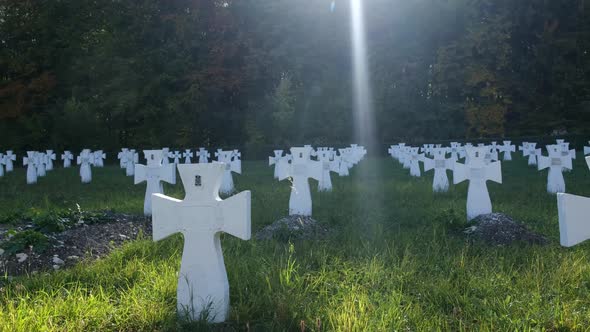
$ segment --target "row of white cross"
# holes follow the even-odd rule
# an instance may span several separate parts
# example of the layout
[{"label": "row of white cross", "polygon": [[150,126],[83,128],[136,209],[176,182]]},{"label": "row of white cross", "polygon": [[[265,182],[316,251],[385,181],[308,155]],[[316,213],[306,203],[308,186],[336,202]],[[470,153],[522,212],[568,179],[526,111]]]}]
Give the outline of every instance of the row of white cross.
[{"label": "row of white cross", "polygon": [[332,185],[330,172],[335,172],[342,176],[349,176],[349,169],[356,164],[366,155],[366,151],[364,147],[353,144],[349,147],[335,150],[334,148],[322,147],[315,149],[310,145],[306,145],[303,147],[294,147],[290,148],[290,152],[283,156],[283,150],[274,150],[274,156],[269,157],[269,166],[274,165],[274,178],[279,180],[290,179],[292,184],[289,205],[289,215],[295,215],[312,216],[312,202],[308,178],[312,178],[318,181],[318,191],[332,191]]},{"label": "row of white cross", "polygon": [[[423,162],[425,171],[434,170],[433,191],[439,192],[448,190],[448,182],[446,170],[452,170],[454,184],[469,180],[467,199],[467,219],[471,220],[479,215],[492,213],[492,206],[486,184],[487,180],[502,183],[501,164],[498,160],[498,152],[504,152],[504,160],[511,160],[510,152],[515,152],[514,146],[509,141],[505,141],[503,146],[491,145],[480,145],[476,147],[470,144],[462,146],[458,143],[451,143],[451,147],[428,145],[422,147],[423,153],[419,153],[420,148],[407,146],[403,143],[391,146],[389,150],[390,155],[409,169],[412,176],[420,176],[419,161]],[[573,195],[565,193],[565,183],[562,172],[573,170],[572,159],[576,159],[576,150],[568,148],[570,144],[559,138],[555,144],[546,145],[547,156],[543,156],[541,148],[536,148],[537,143],[525,142],[518,148],[528,160],[528,165],[536,165],[538,170],[549,169],[547,181],[547,193],[557,194],[560,235],[560,241],[563,246],[572,246],[590,238],[590,198]],[[584,154],[590,154],[590,147],[584,147]],[[465,158],[464,165],[456,161],[461,158]],[[590,169],[590,155],[585,161]],[[450,153],[451,158],[445,157]],[[433,156],[432,160],[426,156]]]},{"label": "row of white cross", "polygon": [[[23,159],[23,166],[27,166],[26,179],[27,184],[36,184],[39,177],[44,177],[48,171],[54,170],[54,165],[53,161],[56,160],[56,154],[51,150],[46,150],[45,152],[33,151],[27,151],[27,155]],[[91,163],[97,167],[103,167],[104,165],[103,160],[107,157],[101,150],[97,151],[83,150],[77,158],[77,162],[80,166],[80,174],[83,182],[86,183],[91,181],[91,174],[89,170],[89,163]],[[73,159],[73,154],[69,151],[64,151],[60,158],[63,160],[63,167],[67,168],[71,167],[71,162]],[[12,161],[9,163],[5,162],[7,171],[12,171],[13,167]],[[12,155],[13,161],[16,159],[15,155]]]},{"label": "row of white cross", "polygon": [[[153,194],[163,194],[163,181],[171,184],[176,184],[176,166],[181,164],[174,162],[170,163],[167,156],[171,155],[166,148],[159,150],[144,150],[144,155],[147,162],[146,165],[137,164],[138,160],[138,156],[135,150],[123,148],[119,154],[120,164],[121,168],[126,168],[126,174],[129,176],[134,176],[134,183],[137,184],[146,181],[147,185],[144,203],[144,214],[147,216],[152,215],[151,198]],[[221,194],[232,194],[235,190],[232,173],[233,172],[241,174],[241,153],[237,150],[230,150],[226,151],[219,149],[215,152],[216,162],[224,165],[224,171],[219,190]],[[202,158],[199,158],[199,164],[208,164],[210,155],[204,148],[200,150]]]},{"label": "row of white cross", "polygon": [[[424,162],[424,171],[434,170],[433,188],[434,192],[448,192],[449,184],[446,171],[452,169],[454,185],[469,179],[467,202],[467,219],[471,220],[480,215],[492,212],[492,206],[486,184],[487,179],[500,183],[502,183],[501,164],[498,160],[497,145],[491,146],[482,145],[477,147],[470,144],[462,146],[458,143],[452,143],[450,147],[435,146],[427,145],[421,149],[425,152],[420,154],[420,148],[407,146],[403,143],[390,147],[389,152],[392,157],[402,163],[404,168],[409,168],[411,176],[420,177],[420,162]],[[504,158],[511,158],[510,154],[515,148],[506,141]],[[461,164],[457,160],[465,158],[465,164]],[[447,154],[451,154],[450,158],[446,158]],[[428,154],[433,158],[427,158]]]}]

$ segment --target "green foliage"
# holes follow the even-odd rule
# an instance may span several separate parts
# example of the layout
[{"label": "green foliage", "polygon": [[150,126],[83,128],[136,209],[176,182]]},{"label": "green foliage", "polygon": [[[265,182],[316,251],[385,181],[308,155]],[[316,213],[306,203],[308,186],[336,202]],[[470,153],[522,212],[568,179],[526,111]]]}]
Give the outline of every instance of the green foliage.
[{"label": "green foliage", "polygon": [[[327,3],[307,0],[207,1],[184,0],[164,1],[153,0],[137,1],[74,1],[8,1],[1,4],[0,93],[0,130],[7,135],[0,144],[17,150],[51,144],[57,148],[79,149],[83,147],[116,150],[122,146],[144,147],[201,145],[246,146],[256,151],[272,146],[307,143],[328,144],[349,143],[353,138],[350,24],[348,2],[338,0],[334,12]],[[366,0],[365,5],[368,55],[375,108],[377,141],[387,143],[406,138],[435,139],[549,134],[555,130],[584,134],[590,125],[589,74],[590,6],[580,4],[584,1],[436,0]]]},{"label": "green foliage", "polygon": [[2,243],[2,249],[4,249],[6,254],[11,255],[22,252],[27,251],[30,249],[37,252],[42,252],[48,248],[49,244],[49,239],[43,234],[39,232],[32,230],[28,230],[16,233],[13,237],[6,241]]}]

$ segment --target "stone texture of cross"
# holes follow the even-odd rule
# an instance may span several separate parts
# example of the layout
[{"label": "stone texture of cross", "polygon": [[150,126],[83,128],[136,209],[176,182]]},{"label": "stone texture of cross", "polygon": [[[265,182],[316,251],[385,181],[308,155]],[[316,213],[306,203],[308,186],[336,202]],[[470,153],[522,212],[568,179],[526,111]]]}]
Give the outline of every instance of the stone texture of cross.
[{"label": "stone texture of cross", "polygon": [[229,310],[229,284],[221,248],[220,233],[226,233],[248,241],[251,236],[251,195],[248,190],[223,200],[219,199],[218,193],[225,167],[222,163],[210,164],[181,164],[177,166],[186,194],[183,201],[160,194],[153,195],[153,240],[158,241],[177,233],[183,233],[184,245],[177,289],[177,308],[180,315],[187,315],[194,320],[205,319],[211,322],[222,322],[226,320]]}]

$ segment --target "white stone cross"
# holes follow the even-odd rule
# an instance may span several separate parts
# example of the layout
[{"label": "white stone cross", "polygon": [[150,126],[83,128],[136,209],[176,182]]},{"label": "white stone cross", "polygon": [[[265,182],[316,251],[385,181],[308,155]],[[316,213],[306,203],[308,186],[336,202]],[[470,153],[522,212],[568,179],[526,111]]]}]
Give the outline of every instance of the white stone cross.
[{"label": "white stone cross", "polygon": [[390,147],[388,149],[388,154],[394,159],[398,158],[397,157],[397,154],[399,150],[399,147],[396,145],[390,145]]},{"label": "white stone cross", "polygon": [[310,152],[310,156],[315,157],[317,156],[317,153],[314,148],[310,145],[304,145],[305,148],[310,149],[311,153]]},{"label": "white stone cross", "polygon": [[349,148],[346,148],[342,149],[338,149],[339,156],[335,157],[335,161],[337,161],[338,167],[338,172],[339,176],[349,176],[349,171],[353,166],[354,165],[353,160],[350,149]]},{"label": "white stone cross", "polygon": [[71,152],[67,150],[61,155],[61,159],[63,160],[63,167],[65,168],[67,168],[71,167],[71,161],[73,160],[73,156]]},{"label": "white stone cross", "polygon": [[210,164],[179,164],[178,168],[186,193],[184,200],[179,200],[160,194],[153,195],[153,240],[158,241],[177,233],[183,233],[184,245],[177,289],[177,308],[180,315],[187,314],[193,320],[205,319],[211,322],[218,323],[226,320],[229,312],[229,285],[221,247],[220,234],[227,233],[244,240],[249,240],[251,236],[251,192],[245,191],[223,200],[218,197],[222,177],[225,171],[225,165],[218,163]]},{"label": "white stone cross", "polygon": [[94,166],[97,167],[104,167],[104,159],[106,159],[106,155],[102,150],[98,150],[93,152],[94,156]]},{"label": "white stone cross", "polygon": [[6,163],[6,156],[2,153],[0,153],[0,177],[4,176],[5,171],[4,170],[4,166]]},{"label": "white stone cross", "polygon": [[139,154],[137,153],[135,149],[131,149],[126,152],[124,159],[125,157],[126,175],[129,176],[134,176],[135,166],[136,162],[137,164],[139,160]]},{"label": "white stone cross", "polygon": [[169,160],[170,151],[169,148],[165,147],[163,148],[162,149],[163,155],[162,164],[165,165],[169,164],[170,163]]},{"label": "white stone cross", "polygon": [[[590,239],[590,220],[588,217],[590,214],[590,198],[563,193],[558,193],[557,195],[560,238],[560,244],[566,247],[570,247],[589,239]],[[586,161],[590,169],[590,157],[586,157]]]},{"label": "white stone cross", "polygon": [[269,159],[269,166],[275,165],[274,166],[274,178],[278,180],[279,168],[281,167],[280,163],[282,159],[283,150],[273,150],[274,156],[270,156]]},{"label": "white stone cross", "polygon": [[89,149],[84,149],[77,158],[77,164],[80,165],[80,174],[82,183],[90,183],[92,179],[91,165],[93,165],[95,160],[94,155]]},{"label": "white stone cross", "polygon": [[173,159],[173,163],[175,164],[179,164],[180,163],[180,159],[182,155],[179,151],[169,152],[169,157]]},{"label": "white stone cross", "polygon": [[503,160],[506,161],[510,161],[512,160],[511,153],[516,151],[516,149],[515,145],[511,145],[511,141],[503,141],[503,145],[498,146],[498,150],[503,153]]},{"label": "white stone cross", "polygon": [[522,152],[524,158],[525,157],[527,156],[526,151],[528,151],[528,145],[531,143],[527,142],[522,142],[522,145],[518,147],[518,150]]},{"label": "white stone cross", "polygon": [[536,143],[529,142],[524,151],[523,152],[524,157],[528,156],[528,165],[537,165],[537,156],[541,156],[541,148],[537,149],[536,147]]},{"label": "white stone cross", "polygon": [[152,194],[164,194],[162,181],[172,184],[176,184],[176,170],[174,164],[162,165],[163,155],[163,150],[144,150],[144,155],[147,161],[147,165],[135,164],[134,184],[138,184],[144,181],[147,181],[147,186],[144,201],[144,215],[148,216],[152,215]]},{"label": "white stone cross", "polygon": [[402,150],[400,156],[401,156],[401,160],[402,166],[404,169],[410,169],[411,165],[411,151],[412,147],[410,146],[405,146]]},{"label": "white stone cross", "polygon": [[225,171],[222,180],[220,188],[220,193],[225,194],[229,194],[233,193],[235,189],[233,179],[232,172],[237,172],[235,173],[241,174],[241,163],[238,159],[234,158],[234,151],[227,151],[219,150],[215,153],[218,159],[217,162],[224,163]]},{"label": "white stone cross", "polygon": [[488,214],[492,212],[492,206],[486,183],[486,181],[490,180],[498,183],[502,183],[501,162],[497,161],[486,165],[484,159],[487,151],[487,147],[467,147],[466,152],[469,158],[469,163],[464,165],[455,161],[453,173],[453,180],[455,185],[469,179],[469,184],[467,196],[467,219],[471,220],[480,215],[484,214]]},{"label": "white stone cross", "polygon": [[204,148],[201,147],[197,153],[197,155],[199,159],[199,163],[203,163],[205,164],[209,162],[209,158],[211,157],[210,153]]},{"label": "white stone cross", "polygon": [[422,149],[421,147],[421,152],[422,152],[426,155],[424,156],[429,156],[431,152],[431,149],[430,144],[423,144]]},{"label": "white stone cross", "polygon": [[427,158],[423,158],[424,166],[424,171],[426,172],[434,169],[433,190],[435,192],[447,192],[449,187],[449,183],[446,171],[448,170],[452,170],[455,161],[451,158],[446,159],[447,148],[434,148],[432,151],[433,155],[433,159]]},{"label": "white stone cross", "polygon": [[36,160],[37,171],[37,175],[38,177],[42,177],[46,176],[46,170],[47,156],[42,152],[37,152],[36,154],[37,162]]},{"label": "white stone cross", "polygon": [[451,155],[450,159],[454,162],[458,160],[461,156],[462,159],[461,150],[462,152],[461,145],[461,144],[457,142],[451,142],[450,144],[450,148],[448,148],[448,151]]},{"label": "white stone cross", "polygon": [[[421,175],[420,165],[420,161],[423,161],[425,157],[424,153],[420,154],[419,152],[419,148],[417,147],[412,147],[410,153],[410,175],[416,177],[420,177]],[[430,148],[429,146],[429,148],[431,152],[434,148],[435,147]]]},{"label": "white stone cross", "polygon": [[189,149],[185,149],[185,152],[183,152],[182,156],[184,159],[184,163],[186,164],[190,164],[191,162],[191,157],[192,159],[194,155],[193,152]]},{"label": "white stone cross", "polygon": [[120,161],[120,168],[126,168],[126,164],[127,158],[128,148],[122,148],[122,151],[118,153],[118,158]]},{"label": "white stone cross", "polygon": [[402,152],[403,147],[405,147],[405,143],[399,143],[396,145],[392,146],[391,152],[390,152],[393,158],[399,161],[400,161],[400,156]]},{"label": "white stone cross", "polygon": [[322,178],[322,162],[311,160],[312,148],[308,147],[294,147],[290,149],[292,159],[290,163],[279,176],[280,181],[289,178],[292,183],[289,204],[289,215],[295,215],[312,216],[312,202],[308,178],[312,178],[318,181]]},{"label": "white stone cross", "polygon": [[241,154],[238,149],[234,150],[233,149],[234,154],[233,152],[232,159],[233,157],[232,162],[236,164],[236,166],[240,171],[241,174],[242,165],[241,164]]},{"label": "white stone cross", "polygon": [[322,175],[318,183],[318,191],[325,191],[329,192],[332,191],[332,183],[331,179],[330,172],[338,172],[340,166],[338,161],[334,162],[335,151],[332,149],[326,149],[328,148],[320,150],[318,148],[317,155],[318,161],[322,163]]},{"label": "white stone cross", "polygon": [[486,148],[486,152],[484,158],[484,163],[487,164],[488,164],[494,161],[498,161],[499,160],[498,156],[498,152],[496,148],[495,149],[493,145],[484,146]]},{"label": "white stone cross", "polygon": [[551,193],[566,192],[566,187],[562,172],[564,168],[568,169],[572,169],[572,160],[570,154],[563,155],[559,145],[547,145],[548,156],[546,157],[539,154],[538,161],[538,170],[542,170],[549,167],[547,182],[547,192]]},{"label": "white stone cross", "polygon": [[[562,156],[567,156],[569,155],[571,159],[575,160],[576,158],[576,151],[575,149],[569,150],[569,143],[565,142],[558,143],[559,147],[560,146]],[[568,172],[572,170],[572,168],[564,168],[564,171]]]},{"label": "white stone cross", "polygon": [[56,154],[52,151],[54,150],[46,150],[46,171],[50,171],[53,170],[53,161],[56,160]]},{"label": "white stone cross", "polygon": [[34,151],[27,151],[27,156],[23,158],[23,166],[27,166],[27,170],[26,177],[27,184],[33,184],[37,182],[37,169],[36,165],[37,159],[36,152]]},{"label": "white stone cross", "polygon": [[13,163],[15,160],[16,162],[16,155],[12,153],[14,152],[12,150],[8,150],[7,152],[6,150],[6,172],[12,172],[14,168]]}]

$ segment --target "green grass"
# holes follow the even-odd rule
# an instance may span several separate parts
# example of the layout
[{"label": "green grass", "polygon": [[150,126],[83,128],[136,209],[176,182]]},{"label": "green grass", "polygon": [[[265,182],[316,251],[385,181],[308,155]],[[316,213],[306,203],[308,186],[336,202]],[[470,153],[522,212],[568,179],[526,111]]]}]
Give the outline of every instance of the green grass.
[{"label": "green grass", "polygon": [[[432,173],[416,180],[391,159],[365,160],[346,178],[333,177],[334,193],[315,192],[316,183],[312,181],[314,217],[336,231],[328,240],[287,243],[244,241],[226,235],[222,241],[230,285],[232,307],[229,323],[217,326],[177,321],[175,301],[176,275],[179,269],[182,239],[179,235],[156,244],[147,239],[131,243],[102,260],[55,273],[0,281],[0,330],[13,331],[51,330],[73,331],[112,330],[217,330],[299,331],[304,324],[306,331],[432,331],[515,330],[582,331],[590,329],[590,242],[571,248],[560,248],[555,196],[545,193],[546,172],[537,172],[520,157],[502,164],[504,184],[487,183],[495,211],[507,213],[551,239],[549,246],[516,245],[500,247],[468,243],[459,231],[465,222],[466,183],[455,186],[446,194],[433,194],[431,188]],[[109,167],[93,171],[93,183],[81,185],[76,169],[56,169],[34,186],[26,186],[24,169],[0,179],[0,213],[7,216],[19,210],[55,210],[71,208],[78,204],[85,210],[111,210],[141,214],[145,185],[134,186],[122,169]],[[252,227],[254,232],[287,213],[289,184],[272,180],[272,169],[263,162],[243,162],[243,175],[234,176],[238,190],[252,190]],[[579,155],[574,171],[565,175],[568,192],[590,197],[590,173]],[[182,198],[181,186],[166,186],[167,194]]]}]

